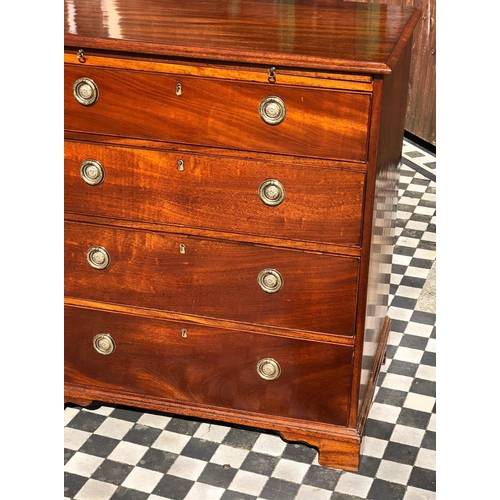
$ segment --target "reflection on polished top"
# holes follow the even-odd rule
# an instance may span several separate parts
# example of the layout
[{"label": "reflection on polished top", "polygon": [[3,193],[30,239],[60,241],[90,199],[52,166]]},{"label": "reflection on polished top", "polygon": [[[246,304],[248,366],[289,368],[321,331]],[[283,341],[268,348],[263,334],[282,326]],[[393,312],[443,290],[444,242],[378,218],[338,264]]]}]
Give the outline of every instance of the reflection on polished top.
[{"label": "reflection on polished top", "polygon": [[65,46],[91,50],[97,48],[121,52],[139,52],[156,56],[175,57],[273,65],[285,65],[293,60],[295,65],[315,69],[339,71],[369,71],[375,73],[390,73],[392,68],[421,14],[412,7],[406,7],[327,0],[207,0],[197,1],[170,0],[65,0]]}]

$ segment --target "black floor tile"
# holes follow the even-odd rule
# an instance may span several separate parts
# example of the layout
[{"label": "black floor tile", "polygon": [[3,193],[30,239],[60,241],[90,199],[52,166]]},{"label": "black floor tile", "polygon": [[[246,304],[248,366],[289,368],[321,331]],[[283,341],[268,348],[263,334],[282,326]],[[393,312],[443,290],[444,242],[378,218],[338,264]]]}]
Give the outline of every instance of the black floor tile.
[{"label": "black floor tile", "polygon": [[333,491],[341,475],[341,470],[324,468],[320,466],[312,465],[307,472],[303,480],[303,483],[315,488],[319,488]]},{"label": "black floor tile", "polygon": [[240,468],[244,470],[267,476],[271,476],[271,475],[280,459],[277,457],[255,452],[250,452],[245,459]]},{"label": "black floor tile", "polygon": [[95,434],[90,436],[87,440],[82,446],[79,451],[88,454],[105,458],[110,454],[119,443],[119,440],[110,438],[105,436],[95,435]]},{"label": "black floor tile", "polygon": [[290,443],[286,446],[281,458],[289,459],[300,462],[311,464],[315,458],[317,454],[317,450],[309,446],[301,444],[294,443]]},{"label": "black floor tile", "polygon": [[226,435],[222,442],[227,445],[239,448],[250,450],[258,439],[260,435],[257,431],[236,428],[232,428]]},{"label": "black floor tile", "polygon": [[414,377],[418,369],[419,365],[415,363],[412,363],[404,361],[393,359],[390,364],[387,370],[387,373],[391,373],[409,377]]},{"label": "black floor tile", "polygon": [[371,500],[403,500],[406,492],[406,488],[403,485],[386,481],[376,478],[375,479],[371,487],[367,498]]},{"label": "black floor tile", "polygon": [[154,489],[153,494],[166,497],[172,500],[183,500],[193,485],[194,481],[171,475],[165,474],[160,480]]},{"label": "black floor tile", "polygon": [[394,430],[394,423],[385,422],[378,420],[368,418],[366,422],[365,429],[365,435],[387,441],[389,440]]},{"label": "black floor tile", "polygon": [[387,388],[383,387],[380,387],[375,398],[375,402],[386,404],[397,407],[402,407],[407,396],[407,392]]},{"label": "black floor tile", "polygon": [[436,382],[422,379],[415,378],[412,383],[410,388],[410,392],[433,397],[436,398]]},{"label": "black floor tile", "polygon": [[120,485],[109,500],[146,500],[149,498],[149,494],[147,493],[131,489],[121,486]]},{"label": "black floor tile", "polygon": [[186,419],[173,417],[164,429],[172,432],[176,432],[180,434],[189,435],[194,435],[198,429],[202,422],[196,421],[191,421]]},{"label": "black floor tile", "polygon": [[80,475],[64,472],[64,496],[67,498],[73,498],[88,480],[88,478]]},{"label": "black floor tile", "polygon": [[408,408],[402,408],[397,421],[398,424],[404,425],[421,429],[426,429],[427,426],[430,419],[431,414],[426,412]]},{"label": "black floor tile", "polygon": [[238,470],[233,468],[225,468],[218,464],[208,463],[198,480],[200,482],[214,486],[222,488],[227,489],[231,483]]},{"label": "black floor tile", "polygon": [[139,424],[135,424],[126,434],[122,440],[130,442],[137,444],[150,447],[156,440],[163,430]]},{"label": "black floor tile", "polygon": [[436,450],[436,432],[427,430],[424,435],[421,445],[421,447],[427,449]]},{"label": "black floor tile", "polygon": [[93,413],[88,411],[80,411],[67,425],[67,427],[84,431],[93,433],[106,419],[106,417],[102,415]]},{"label": "black floor tile", "polygon": [[275,478],[271,477],[267,482],[259,496],[261,498],[268,500],[294,500],[300,486],[299,484],[294,483],[280,479]]},{"label": "black floor tile", "polygon": [[141,467],[152,470],[162,473],[167,473],[170,468],[175,461],[178,458],[177,454],[153,448],[149,448],[145,453],[141,459],[138,464]]},{"label": "black floor tile", "polygon": [[134,467],[131,465],[126,464],[107,459],[102,462],[102,463],[96,470],[93,474],[91,478],[98,480],[111,483],[117,485],[121,485],[125,479],[130,473]]},{"label": "black floor tile", "polygon": [[188,442],[182,450],[181,454],[184,456],[188,456],[194,458],[198,458],[205,461],[209,461],[219,446],[219,443],[204,440],[192,437]]},{"label": "black floor tile", "polygon": [[405,444],[394,442],[389,442],[385,450],[384,454],[382,458],[386,460],[408,465],[414,465],[419,449],[418,447],[410,446]]},{"label": "black floor tile", "polygon": [[431,470],[418,467],[414,467],[408,481],[408,485],[425,490],[436,491],[436,471]]}]

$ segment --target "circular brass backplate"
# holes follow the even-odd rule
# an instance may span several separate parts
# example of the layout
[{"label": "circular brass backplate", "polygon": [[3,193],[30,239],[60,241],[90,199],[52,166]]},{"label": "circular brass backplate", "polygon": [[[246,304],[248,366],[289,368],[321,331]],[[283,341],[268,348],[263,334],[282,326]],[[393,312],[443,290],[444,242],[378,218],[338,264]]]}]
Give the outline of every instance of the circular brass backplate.
[{"label": "circular brass backplate", "polygon": [[96,351],[100,354],[104,355],[108,355],[112,354],[115,350],[116,346],[115,342],[109,334],[105,333],[101,333],[94,336],[93,341],[93,345]]},{"label": "circular brass backplate", "polygon": [[89,248],[87,252],[87,260],[90,265],[94,268],[100,270],[102,270],[109,266],[110,260],[110,255],[104,247],[100,246],[94,246]]},{"label": "circular brass backplate", "polygon": [[282,288],[284,281],[281,275],[277,270],[273,269],[263,269],[259,274],[257,279],[258,283],[262,290],[268,293],[276,293]]},{"label": "circular brass backplate", "polygon": [[281,123],[285,118],[286,114],[286,107],[284,101],[280,97],[276,96],[268,96],[261,100],[259,107],[259,114],[264,122],[270,125],[277,125]]},{"label": "circular brass backplate", "polygon": [[281,374],[281,370],[280,366],[278,362],[272,358],[263,358],[258,361],[256,369],[259,376],[265,380],[274,380],[278,378]]},{"label": "circular brass backplate", "polygon": [[73,92],[74,96],[79,103],[85,106],[91,106],[98,100],[99,94],[97,86],[94,81],[88,78],[83,77],[78,79],[74,83],[73,88]]},{"label": "circular brass backplate", "polygon": [[278,180],[274,179],[268,179],[263,181],[259,187],[259,197],[263,203],[269,206],[276,206],[282,203],[285,197],[285,191],[284,187]]},{"label": "circular brass backplate", "polygon": [[83,180],[88,184],[94,186],[99,184],[103,182],[105,174],[103,166],[96,160],[92,159],[86,159],[81,163],[80,170],[80,174]]}]

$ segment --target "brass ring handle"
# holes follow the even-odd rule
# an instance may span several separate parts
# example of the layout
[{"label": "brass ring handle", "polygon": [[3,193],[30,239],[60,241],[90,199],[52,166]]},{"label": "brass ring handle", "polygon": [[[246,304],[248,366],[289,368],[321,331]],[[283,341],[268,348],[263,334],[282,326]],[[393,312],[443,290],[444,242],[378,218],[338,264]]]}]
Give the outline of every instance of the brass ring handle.
[{"label": "brass ring handle", "polygon": [[277,125],[281,123],[285,118],[286,114],[286,107],[284,101],[280,97],[274,96],[269,96],[267,97],[263,98],[259,106],[259,114],[264,122],[270,125]]},{"label": "brass ring handle", "polygon": [[269,294],[276,293],[282,288],[284,282],[282,276],[277,270],[273,269],[263,269],[259,274],[257,279],[258,283],[262,290]]},{"label": "brass ring handle", "polygon": [[94,246],[89,248],[87,252],[87,260],[91,267],[100,270],[102,270],[109,266],[110,260],[110,255],[104,247],[98,246]]},{"label": "brass ring handle", "polygon": [[258,361],[256,369],[259,376],[265,380],[275,380],[280,376],[281,372],[281,368],[278,362],[272,358],[263,358]]},{"label": "brass ring handle", "polygon": [[81,163],[80,170],[80,174],[84,182],[90,185],[94,186],[99,184],[103,182],[105,175],[104,169],[102,165],[96,160],[90,159],[86,159]]},{"label": "brass ring handle", "polygon": [[106,333],[101,333],[103,334],[98,334],[94,336],[93,341],[93,345],[95,349],[99,354],[104,355],[108,355],[112,354],[115,350],[116,346],[115,342],[111,336]]},{"label": "brass ring handle", "polygon": [[79,103],[85,106],[91,106],[98,100],[99,94],[97,86],[94,81],[88,78],[83,77],[78,79],[74,83],[73,88],[73,92],[74,96]]},{"label": "brass ring handle", "polygon": [[259,197],[263,203],[269,206],[276,206],[282,203],[285,197],[285,191],[284,187],[278,180],[274,179],[268,179],[263,181],[259,187]]}]

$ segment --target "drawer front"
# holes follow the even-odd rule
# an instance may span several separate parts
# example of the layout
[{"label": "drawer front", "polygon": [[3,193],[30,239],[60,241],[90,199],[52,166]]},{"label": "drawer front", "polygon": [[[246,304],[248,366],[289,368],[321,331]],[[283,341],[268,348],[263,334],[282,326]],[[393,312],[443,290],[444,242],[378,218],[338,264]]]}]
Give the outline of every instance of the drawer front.
[{"label": "drawer front", "polygon": [[[65,211],[75,213],[149,222],[154,222],[280,238],[354,246],[360,243],[365,173],[319,167],[235,159],[223,157],[151,151],[136,148],[118,147],[68,141],[65,145]],[[85,173],[85,168],[95,169],[95,160],[103,168],[104,180],[95,186]],[[83,164],[83,178],[80,172]]]},{"label": "drawer front", "polygon": [[[221,407],[342,425],[346,424],[350,389],[352,352],[352,347],[232,331],[163,320],[142,318],[114,313],[65,307],[65,382],[164,398],[169,400]],[[262,379],[257,370],[258,362],[270,358],[275,361],[261,362],[262,372],[274,375],[279,372],[279,376],[272,380]],[[95,336],[97,348],[108,347],[112,341],[116,350],[110,354],[100,354],[94,346]],[[109,335],[104,342],[98,340],[101,333]]]},{"label": "drawer front", "polygon": [[[306,88],[281,85],[231,81],[194,77],[169,75],[119,69],[108,69],[66,64],[65,69],[65,130],[95,133],[115,136],[235,149],[358,161],[366,161],[369,114],[371,98],[369,93]],[[99,91],[97,101],[89,106],[80,104],[73,95],[74,84],[81,78],[91,79]],[[262,103],[265,115],[274,119],[283,115],[280,105],[275,102],[265,103],[264,99],[271,96],[279,97],[284,102],[285,118],[281,123],[273,125],[264,122],[259,111]],[[175,91],[179,82],[183,88],[179,96]]]},{"label": "drawer front", "polygon": [[[354,332],[358,273],[358,259],[262,247],[249,244],[224,242],[185,236],[70,222],[65,223],[65,293],[70,297],[93,300],[270,326],[351,336]],[[88,263],[87,256],[92,247],[89,258],[94,265],[106,264],[104,251],[93,247],[103,247],[109,256],[109,265],[103,269],[95,269]]]}]

